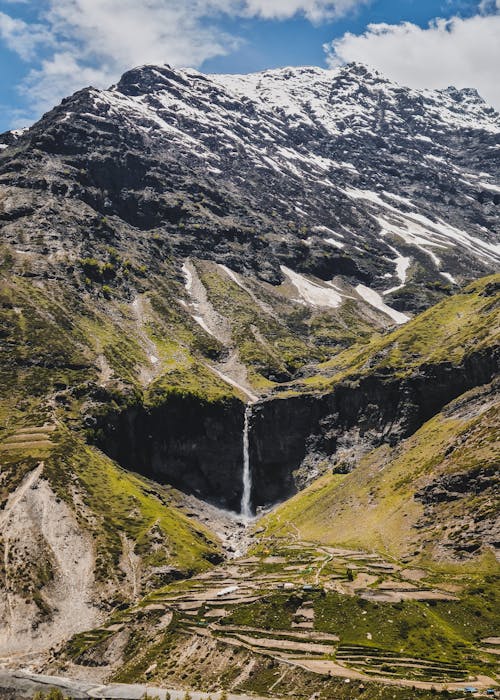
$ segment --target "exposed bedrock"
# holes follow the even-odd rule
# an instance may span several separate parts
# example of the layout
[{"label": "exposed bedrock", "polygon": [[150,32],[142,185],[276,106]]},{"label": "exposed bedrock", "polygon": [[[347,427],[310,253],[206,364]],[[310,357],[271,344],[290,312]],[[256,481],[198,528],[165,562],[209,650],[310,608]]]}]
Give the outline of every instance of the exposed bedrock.
[{"label": "exposed bedrock", "polygon": [[[498,370],[499,352],[490,350],[473,353],[459,367],[449,363],[422,366],[410,376],[400,377],[392,372],[385,374],[379,372],[354,380],[338,383],[329,394],[306,394],[285,398],[271,397],[253,405],[250,419],[249,446],[252,485],[251,502],[253,508],[281,501],[294,493],[325,464],[332,464],[346,454],[357,455],[384,442],[393,444],[410,435],[452,400],[472,388],[490,382]],[[228,509],[239,511],[242,493],[244,404],[237,399],[215,402],[204,401],[194,396],[171,396],[160,406],[147,409],[139,405],[101,418],[96,432],[98,445],[124,467],[138,471],[162,483],[167,483]]]},{"label": "exposed bedrock", "polygon": [[466,358],[461,366],[455,366],[450,363],[421,366],[418,371],[409,377],[399,378],[392,373],[387,375],[377,373],[355,381],[339,383],[331,393],[323,395],[305,395],[289,398],[264,400],[253,408],[250,436],[250,457],[253,479],[252,503],[257,506],[282,500],[296,492],[307,477],[304,472],[317,470],[318,464],[350,450],[356,454],[383,443],[394,444],[413,433],[448,403],[469,389],[490,382],[498,370],[499,354],[497,350],[476,353]]},{"label": "exposed bedrock", "polygon": [[242,435],[244,416],[244,404],[237,399],[214,402],[205,401],[193,396],[171,396],[160,406],[148,409],[142,406],[134,406],[123,411],[110,414],[99,420],[96,442],[101,449],[123,466],[143,474],[161,483],[167,483],[228,509],[239,510],[242,492],[242,472],[243,456]]}]

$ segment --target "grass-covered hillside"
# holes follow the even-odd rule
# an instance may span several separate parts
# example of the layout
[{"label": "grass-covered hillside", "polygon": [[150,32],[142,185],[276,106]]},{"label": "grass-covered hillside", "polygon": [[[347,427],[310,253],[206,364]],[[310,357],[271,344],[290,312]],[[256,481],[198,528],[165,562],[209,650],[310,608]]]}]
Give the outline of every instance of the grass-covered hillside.
[{"label": "grass-covered hillside", "polygon": [[[394,446],[383,444],[356,461],[351,472],[345,475],[342,460],[308,488],[273,511],[263,522],[267,537],[287,538],[296,531],[302,539],[314,542],[373,550],[398,558],[407,557],[444,562],[480,559],[487,569],[499,540],[498,507],[494,494],[498,487],[497,468],[500,460],[498,383],[494,382],[462,395],[427,422],[414,435]],[[475,282],[461,292],[429,309],[402,327],[359,348],[355,346],[322,365],[319,372],[301,382],[295,389],[309,387],[324,391],[335,389],[336,384],[353,382],[374,375],[384,378],[394,376],[418,378],[434,366],[474,373],[498,356],[500,329],[500,275],[495,275]],[[475,356],[477,365],[466,363]],[[421,400],[425,401],[425,386]],[[432,383],[432,369],[428,381]]]},{"label": "grass-covered hillside", "polygon": [[0,647],[6,652],[43,648],[101,619],[110,610],[171,579],[208,568],[221,557],[218,537],[177,509],[177,493],[124,470],[90,443],[95,442],[97,422],[102,415],[137,406],[154,406],[174,395],[195,396],[206,402],[241,401],[239,394],[205,365],[202,358],[212,350],[203,345],[204,335],[195,323],[160,306],[145,298],[144,309],[108,298],[104,293],[89,293],[79,297],[61,280],[34,281],[28,277],[12,274],[9,257],[5,253],[0,284],[0,476],[1,562],[0,575],[2,631]]},{"label": "grass-covered hillside", "polygon": [[272,542],[264,538],[254,555],[232,561],[188,581],[174,583],[152,593],[127,610],[117,612],[102,626],[74,637],[54,658],[51,666],[58,674],[69,669],[77,675],[97,664],[103,677],[113,682],[138,683],[210,692],[226,691],[264,696],[308,698],[317,693],[322,697],[349,700],[362,697],[372,700],[426,700],[432,697],[461,697],[469,684],[485,689],[495,685],[498,624],[496,578],[475,569],[438,572],[427,565],[416,568],[370,552],[311,544],[300,539],[297,531],[288,542],[281,540],[270,554]]},{"label": "grass-covered hillside", "polygon": [[[7,621],[1,643],[8,649],[41,648],[99,620],[105,612],[176,576],[185,576],[209,567],[220,555],[218,538],[176,508],[176,493],[133,474],[138,471],[147,472],[150,462],[167,462],[181,475],[197,474],[192,491],[212,478],[212,493],[222,493],[217,471],[221,456],[221,439],[225,440],[226,480],[235,491],[232,503],[239,503],[243,405],[250,392],[274,385],[268,378],[286,376],[311,359],[325,359],[331,340],[316,338],[310,329],[315,322],[335,334],[334,346],[351,343],[357,334],[333,313],[306,309],[290,301],[290,289],[273,291],[271,285],[237,282],[219,265],[197,262],[184,271],[171,258],[161,261],[161,274],[149,275],[137,259],[125,259],[116,249],[102,245],[96,257],[66,258],[65,272],[40,273],[38,257],[3,246],[0,252],[0,480],[2,517],[0,586],[3,593],[2,613]],[[361,312],[361,336],[384,324],[382,319]],[[173,447],[159,457],[146,449],[151,442],[161,444],[169,428]],[[81,582],[79,590],[70,596],[72,569]],[[59,520],[66,524],[59,537],[56,532]],[[78,597],[79,614],[69,614]],[[172,483],[169,474],[158,477],[163,483]],[[95,445],[100,445],[119,462],[102,453]],[[139,415],[136,433],[132,422]],[[126,441],[133,434],[133,449]],[[210,448],[213,460],[206,464]]]},{"label": "grass-covered hillside", "polygon": [[[243,404],[261,391],[282,400],[291,392],[330,391],[338,380],[383,371],[407,372],[432,362],[453,362],[495,344],[498,314],[497,275],[478,282],[392,333],[383,335],[384,320],[353,298],[332,309],[306,305],[289,279],[277,286],[236,274],[216,263],[162,261],[162,273],[149,277],[136,261],[125,261],[112,248],[98,257],[67,263],[67,277],[37,274],[36,258],[21,264],[15,252],[3,247],[0,260],[0,382],[1,612],[7,623],[1,634],[3,648],[25,650],[45,648],[103,620],[108,612],[173,579],[209,569],[220,558],[219,538],[179,508],[180,499],[170,483],[238,509],[241,497]],[[436,417],[412,438],[392,450],[381,448],[364,459],[351,475],[329,475],[267,518],[265,537],[278,540],[290,523],[307,539],[354,544],[402,556],[419,551],[421,557],[453,558],[483,553],[491,534],[490,473],[480,471],[493,460],[494,408],[486,394],[468,400],[473,408]],[[435,499],[433,493],[445,489],[440,480],[463,473],[473,474],[473,485],[457,486],[460,499]],[[363,528],[353,515],[358,503],[364,508]],[[436,524],[444,522],[446,538]],[[459,512],[465,503],[467,517]]]},{"label": "grass-covered hillside", "polygon": [[75,632],[95,624],[116,607],[130,603],[143,593],[178,577],[184,577],[209,568],[221,558],[220,543],[215,535],[179,510],[179,494],[122,469],[110,459],[63,426],[46,423],[12,432],[0,445],[1,480],[0,487],[1,550],[0,585],[2,596],[0,607],[3,622],[0,649],[3,653],[43,649]]},{"label": "grass-covered hillside", "polygon": [[356,344],[324,363],[315,366],[308,377],[297,381],[290,387],[297,391],[309,388],[317,390],[328,390],[341,380],[356,380],[376,373],[401,377],[408,377],[422,366],[443,364],[460,365],[473,354],[497,348],[500,331],[500,273],[480,279],[420,314],[396,330],[382,335],[374,335],[370,341],[362,345]]},{"label": "grass-covered hillside", "polygon": [[425,561],[429,559],[446,566],[452,561],[466,561],[472,556],[480,559],[487,569],[493,562],[492,550],[498,543],[498,503],[495,498],[500,452],[498,385],[494,384],[474,390],[454,401],[409,438],[392,447],[384,445],[364,456],[349,474],[328,473],[268,515],[259,525],[265,528],[263,538],[289,539],[295,532],[303,540],[325,544],[361,548],[382,553],[399,559],[409,557]]}]

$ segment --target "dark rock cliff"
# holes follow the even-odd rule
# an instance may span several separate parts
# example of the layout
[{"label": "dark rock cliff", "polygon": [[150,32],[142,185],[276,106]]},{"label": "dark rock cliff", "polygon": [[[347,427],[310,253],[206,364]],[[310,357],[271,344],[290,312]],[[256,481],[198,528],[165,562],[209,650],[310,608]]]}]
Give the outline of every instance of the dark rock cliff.
[{"label": "dark rock cliff", "polygon": [[[349,450],[359,453],[386,442],[393,445],[414,432],[448,403],[470,389],[489,382],[498,370],[500,353],[497,349],[471,354],[459,367],[448,363],[422,366],[409,377],[401,377],[380,373],[340,383],[329,394],[307,394],[286,398],[269,398],[254,405],[250,419],[249,447],[252,478],[252,504],[254,508],[283,500],[296,492],[305,479],[296,473],[302,466],[313,474],[319,463],[334,464],[335,456]],[[104,451],[122,465],[229,509],[239,511],[242,487],[244,404],[237,399],[218,402],[206,402],[194,397],[171,396],[163,405],[150,409],[140,406],[109,414],[98,422],[97,442]]]},{"label": "dark rock cliff", "polygon": [[242,472],[243,456],[242,435],[244,415],[244,406],[238,399],[215,402],[204,401],[196,397],[171,396],[160,406],[151,409],[140,405],[128,408],[120,412],[113,412],[98,420],[94,440],[102,450],[126,468],[137,471],[162,483],[167,483],[228,509],[238,511],[242,493]]},{"label": "dark rock cliff", "polygon": [[306,395],[280,399],[268,399],[255,406],[251,420],[250,451],[253,479],[252,502],[257,506],[282,500],[296,492],[302,477],[293,473],[305,464],[310,469],[323,460],[332,463],[332,456],[349,448],[358,453],[386,442],[392,445],[409,436],[453,399],[474,387],[490,382],[498,371],[500,353],[499,348],[472,354],[458,367],[450,363],[435,365],[423,365],[411,376],[400,378],[393,375],[375,374],[335,386],[332,392],[324,395]]}]

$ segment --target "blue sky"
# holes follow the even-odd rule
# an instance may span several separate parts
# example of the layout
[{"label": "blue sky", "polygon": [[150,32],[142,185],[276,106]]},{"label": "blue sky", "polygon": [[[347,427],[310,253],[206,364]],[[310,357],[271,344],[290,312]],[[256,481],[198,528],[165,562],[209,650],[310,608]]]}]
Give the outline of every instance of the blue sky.
[{"label": "blue sky", "polygon": [[349,32],[357,34],[362,33],[368,24],[383,22],[394,24],[404,21],[410,21],[424,27],[435,17],[451,17],[459,11],[462,16],[469,16],[477,11],[478,3],[473,1],[421,0],[378,0],[355,10],[345,17],[332,22],[312,23],[303,17],[298,16],[287,21],[266,21],[258,20],[227,23],[228,30],[238,34],[244,38],[245,44],[229,56],[215,58],[204,62],[202,69],[211,72],[246,72],[290,65],[325,65],[325,57],[324,44]]},{"label": "blue sky", "polygon": [[169,63],[175,66],[192,66],[207,72],[247,72],[283,66],[312,64],[332,68],[354,59],[374,66],[390,78],[415,87],[444,87],[449,84],[476,87],[489,102],[500,108],[500,89],[497,74],[500,63],[500,0],[205,0],[40,0],[0,0],[0,131],[29,123],[66,95],[89,84],[104,87],[112,83],[128,68],[147,62]]}]

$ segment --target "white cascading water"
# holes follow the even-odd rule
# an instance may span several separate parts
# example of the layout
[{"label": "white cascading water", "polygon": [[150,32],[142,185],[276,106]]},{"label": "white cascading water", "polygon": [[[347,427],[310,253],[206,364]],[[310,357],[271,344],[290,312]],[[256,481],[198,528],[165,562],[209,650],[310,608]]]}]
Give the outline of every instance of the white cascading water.
[{"label": "white cascading water", "polygon": [[246,405],[244,417],[243,444],[243,490],[241,504],[241,514],[244,519],[249,519],[252,517],[251,504],[251,497],[252,483],[249,452],[249,426],[251,411],[251,404]]}]

